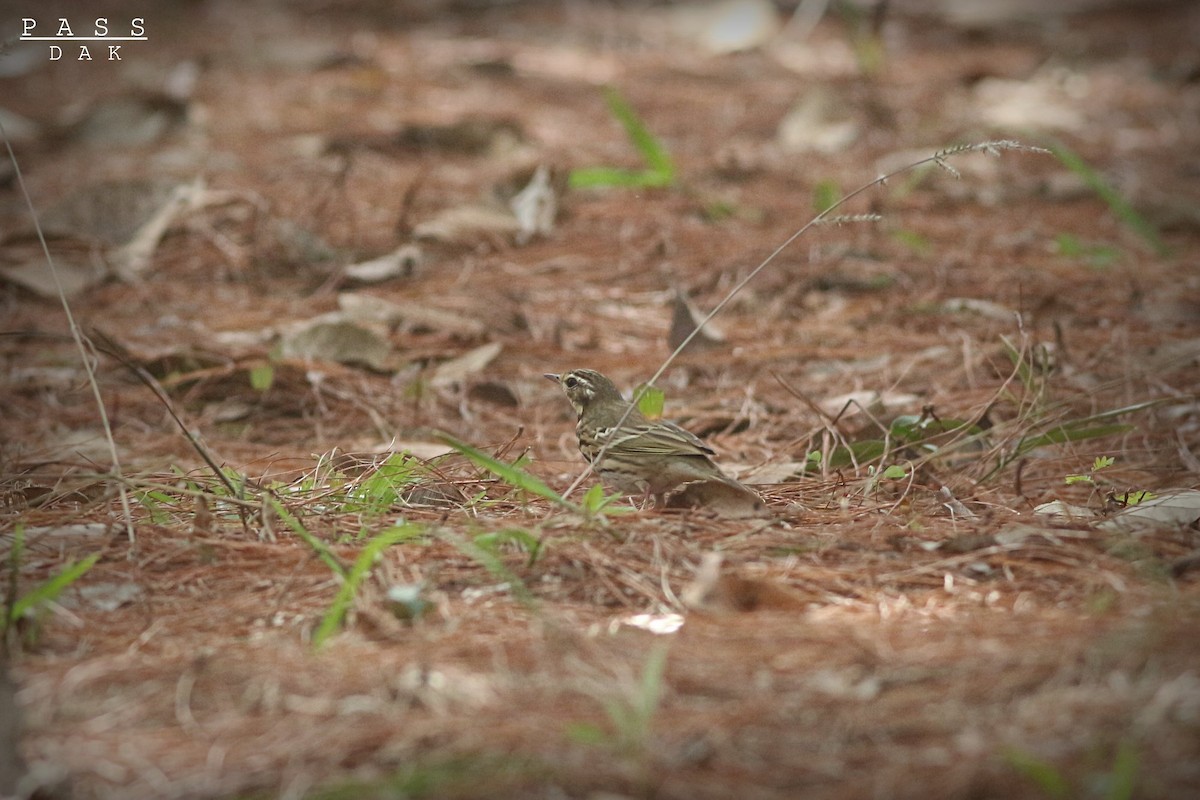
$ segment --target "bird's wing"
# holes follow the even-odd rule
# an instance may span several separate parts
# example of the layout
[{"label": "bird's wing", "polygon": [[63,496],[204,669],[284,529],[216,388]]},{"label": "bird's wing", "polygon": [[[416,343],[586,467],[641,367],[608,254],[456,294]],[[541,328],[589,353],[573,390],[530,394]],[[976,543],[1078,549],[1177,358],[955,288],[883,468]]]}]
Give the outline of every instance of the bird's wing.
[{"label": "bird's wing", "polygon": [[715,454],[713,450],[695,435],[672,423],[658,422],[621,427],[613,438],[609,449],[619,448],[638,454],[663,456],[670,455],[702,457],[706,459]]}]

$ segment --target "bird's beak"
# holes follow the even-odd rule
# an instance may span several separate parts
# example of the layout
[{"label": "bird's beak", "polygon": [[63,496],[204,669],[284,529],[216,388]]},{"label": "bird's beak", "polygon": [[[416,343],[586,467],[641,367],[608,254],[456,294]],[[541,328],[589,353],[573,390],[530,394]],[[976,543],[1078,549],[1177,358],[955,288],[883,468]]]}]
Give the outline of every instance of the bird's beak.
[{"label": "bird's beak", "polygon": [[544,377],[553,381],[557,383],[560,382],[561,375],[553,373],[544,373]]}]

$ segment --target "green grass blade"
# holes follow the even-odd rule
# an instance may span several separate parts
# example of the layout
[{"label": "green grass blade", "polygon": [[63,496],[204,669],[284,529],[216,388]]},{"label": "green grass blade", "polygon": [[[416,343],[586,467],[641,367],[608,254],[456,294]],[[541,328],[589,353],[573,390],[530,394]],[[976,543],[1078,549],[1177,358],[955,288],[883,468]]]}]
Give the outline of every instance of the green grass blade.
[{"label": "green grass blade", "polygon": [[424,527],[416,525],[400,525],[386,529],[374,537],[366,544],[349,570],[345,575],[340,588],[334,600],[313,634],[312,645],[315,649],[321,647],[328,637],[337,631],[353,603],[360,585],[385,549],[424,534]]},{"label": "green grass blade", "polygon": [[508,584],[514,597],[525,606],[531,608],[535,607],[537,601],[522,580],[509,570],[497,554],[478,544],[448,530],[444,530],[439,533],[439,538],[449,543],[461,552],[474,560],[500,580]]},{"label": "green grass blade", "polygon": [[1088,440],[1127,432],[1135,429],[1134,425],[1122,424],[1101,425],[1090,427],[1078,427],[1073,424],[1058,427],[1044,433],[1022,439],[1017,446],[1017,452],[1022,454],[1041,447],[1056,444]]},{"label": "green grass blade", "polygon": [[442,432],[436,432],[434,438],[451,447],[480,467],[494,474],[505,482],[514,487],[546,499],[571,510],[580,511],[577,507],[549,487],[537,477],[517,467],[505,463],[478,449]]},{"label": "green grass blade", "polygon": [[57,598],[59,594],[92,568],[101,555],[97,553],[67,565],[57,573],[14,601],[9,611],[6,624],[13,625],[29,611],[44,603],[52,601]]},{"label": "green grass blade", "polygon": [[1169,252],[1155,226],[1135,210],[1129,202],[1080,156],[1060,141],[1054,141],[1049,144],[1049,148],[1062,164],[1083,180],[1088,187],[1109,206],[1110,210],[1126,225],[1146,241],[1158,256],[1164,256]]},{"label": "green grass blade", "polygon": [[1071,788],[1068,782],[1061,772],[1053,765],[1020,750],[1012,749],[1005,753],[1006,760],[1013,768],[1038,786],[1045,795],[1056,800],[1065,800],[1071,796]]},{"label": "green grass blade", "polygon": [[345,566],[326,544],[308,531],[299,520],[276,499],[268,496],[267,501],[279,519],[283,520],[294,533],[307,544],[326,565],[336,574],[344,579],[347,577],[347,571]]},{"label": "green grass blade", "polygon": [[1108,800],[1132,800],[1135,792],[1139,761],[1138,753],[1133,743],[1128,740],[1123,740],[1120,744],[1116,753],[1108,791],[1106,796]]},{"label": "green grass blade", "polygon": [[656,137],[651,133],[631,106],[615,88],[605,87],[605,98],[611,112],[621,124],[629,138],[641,155],[651,171],[664,175],[669,184],[674,178],[674,166],[668,153]]},{"label": "green grass blade", "polygon": [[642,170],[628,170],[611,167],[584,168],[572,170],[567,178],[570,188],[626,187],[639,188],[657,188],[673,186],[676,179],[675,167],[665,147],[649,130],[628,102],[613,87],[606,87],[605,98],[610,111],[622,126],[631,142],[649,168]]},{"label": "green grass blade", "polygon": [[673,176],[650,170],[639,171],[605,167],[596,167],[592,168],[580,168],[571,171],[569,175],[569,186],[576,189],[585,188],[621,187],[632,188],[660,188],[670,186],[673,181]]}]

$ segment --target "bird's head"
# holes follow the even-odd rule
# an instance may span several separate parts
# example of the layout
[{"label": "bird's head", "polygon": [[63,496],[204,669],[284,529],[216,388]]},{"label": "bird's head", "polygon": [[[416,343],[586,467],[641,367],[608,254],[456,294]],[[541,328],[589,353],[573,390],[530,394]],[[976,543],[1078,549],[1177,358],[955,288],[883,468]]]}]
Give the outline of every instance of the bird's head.
[{"label": "bird's head", "polygon": [[591,369],[575,369],[562,374],[546,373],[545,377],[556,382],[561,386],[569,401],[578,414],[583,414],[584,410],[598,403],[615,401],[619,403],[624,402],[619,391],[612,381],[602,374]]}]

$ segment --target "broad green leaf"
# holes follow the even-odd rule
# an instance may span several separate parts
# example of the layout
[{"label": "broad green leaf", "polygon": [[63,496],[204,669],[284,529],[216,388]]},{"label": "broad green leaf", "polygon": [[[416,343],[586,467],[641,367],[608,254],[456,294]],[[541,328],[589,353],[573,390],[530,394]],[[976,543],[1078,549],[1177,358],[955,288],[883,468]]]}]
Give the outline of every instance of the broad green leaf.
[{"label": "broad green leaf", "polygon": [[264,392],[270,389],[273,383],[274,377],[274,366],[269,363],[258,365],[252,368],[249,373],[249,379],[252,389],[259,392]]},{"label": "broad green leaf", "polygon": [[658,388],[641,385],[634,393],[634,399],[639,411],[649,419],[657,419],[662,416],[665,405],[665,393]]},{"label": "broad green leaf", "polygon": [[852,443],[849,448],[840,446],[835,448],[830,454],[828,460],[828,468],[833,469],[864,464],[876,460],[884,455],[887,450],[886,444],[881,440],[865,440]]}]

